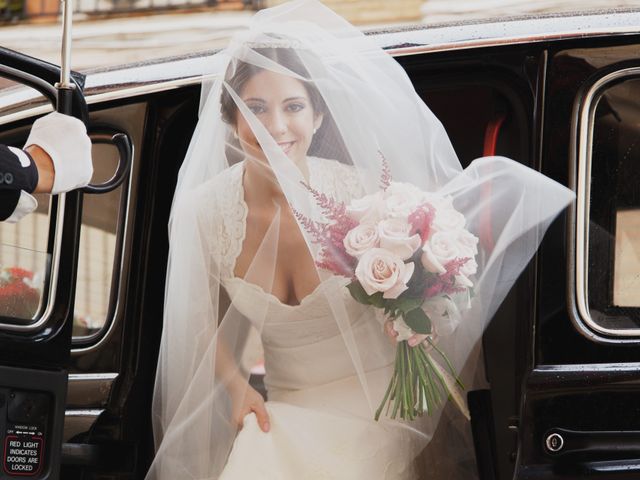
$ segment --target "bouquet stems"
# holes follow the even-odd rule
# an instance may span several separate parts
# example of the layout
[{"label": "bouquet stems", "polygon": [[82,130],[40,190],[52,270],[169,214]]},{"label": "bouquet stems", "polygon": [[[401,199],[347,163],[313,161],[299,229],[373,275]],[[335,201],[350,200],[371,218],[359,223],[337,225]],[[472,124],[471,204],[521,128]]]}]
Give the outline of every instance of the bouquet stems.
[{"label": "bouquet stems", "polygon": [[394,371],[382,401],[375,414],[375,420],[378,420],[386,405],[386,415],[391,408],[390,418],[394,419],[398,417],[404,420],[412,420],[425,414],[429,415],[438,409],[448,398],[452,398],[464,414],[468,417],[468,413],[460,392],[464,387],[451,363],[444,353],[439,349],[428,339],[429,344],[444,361],[446,369],[439,364],[427,350],[424,343],[411,348],[406,341],[398,342]]}]

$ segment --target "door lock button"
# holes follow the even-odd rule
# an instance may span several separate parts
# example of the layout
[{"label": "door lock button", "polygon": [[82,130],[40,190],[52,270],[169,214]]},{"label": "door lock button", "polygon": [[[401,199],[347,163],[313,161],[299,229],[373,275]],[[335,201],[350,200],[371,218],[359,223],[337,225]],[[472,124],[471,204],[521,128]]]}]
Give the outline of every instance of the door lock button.
[{"label": "door lock button", "polygon": [[564,439],[560,434],[556,433],[551,433],[546,437],[545,444],[547,450],[552,453],[556,453],[562,450],[564,446]]}]

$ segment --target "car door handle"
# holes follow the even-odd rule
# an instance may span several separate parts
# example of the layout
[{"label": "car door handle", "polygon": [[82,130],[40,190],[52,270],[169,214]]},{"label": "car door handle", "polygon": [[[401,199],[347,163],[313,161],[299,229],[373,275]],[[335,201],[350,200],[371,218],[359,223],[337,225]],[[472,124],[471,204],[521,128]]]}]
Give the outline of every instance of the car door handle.
[{"label": "car door handle", "polygon": [[640,431],[579,431],[557,428],[548,431],[544,436],[544,449],[546,453],[552,456],[563,456],[587,453],[631,453],[640,454]]},{"label": "car door handle", "polygon": [[93,143],[111,144],[115,146],[118,152],[119,160],[118,166],[115,172],[111,178],[102,184],[90,184],[82,189],[85,193],[94,194],[100,194],[109,192],[115,189],[123,183],[127,177],[131,168],[133,153],[133,146],[131,140],[127,134],[103,127],[99,129],[92,129],[90,132],[90,137]]}]

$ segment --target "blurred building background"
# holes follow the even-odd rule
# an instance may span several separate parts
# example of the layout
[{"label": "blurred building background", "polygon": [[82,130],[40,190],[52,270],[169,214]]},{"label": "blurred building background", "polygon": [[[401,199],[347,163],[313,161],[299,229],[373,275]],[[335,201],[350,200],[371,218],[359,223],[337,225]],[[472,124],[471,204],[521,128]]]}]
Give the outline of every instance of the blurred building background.
[{"label": "blurred building background", "polygon": [[[214,49],[223,46],[232,33],[246,26],[252,14],[257,10],[282,3],[286,0],[74,0],[75,21],[72,66],[78,71]],[[499,0],[321,0],[353,23],[365,27],[418,23],[429,24],[517,15],[623,7],[640,7],[640,0]],[[0,45],[58,63],[60,35],[59,18],[60,0],[0,0]]]}]

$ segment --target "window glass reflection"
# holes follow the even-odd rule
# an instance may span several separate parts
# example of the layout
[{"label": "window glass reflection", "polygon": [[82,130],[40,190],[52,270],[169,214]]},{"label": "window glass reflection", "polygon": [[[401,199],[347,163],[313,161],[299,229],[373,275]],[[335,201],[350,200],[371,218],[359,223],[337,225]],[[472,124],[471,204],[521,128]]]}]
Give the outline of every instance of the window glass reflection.
[{"label": "window glass reflection", "polygon": [[[113,314],[115,297],[112,301],[112,288],[118,237],[121,220],[121,205],[123,187],[121,186],[111,192],[102,194],[87,194],[83,196],[83,209],[75,303],[73,333],[74,337],[84,337],[92,335],[100,331]],[[101,184],[110,179],[118,166],[118,154],[114,147],[102,144],[94,144],[93,150],[94,168],[93,184]]]},{"label": "window glass reflection", "polygon": [[38,202],[37,210],[14,224],[4,223],[0,224],[0,317],[5,317],[5,321],[21,324],[33,323],[44,301],[44,286],[46,277],[49,273],[49,261],[50,255],[47,254],[47,242],[50,221],[49,210],[49,197],[45,195],[34,195]]},{"label": "window glass reflection", "polygon": [[640,291],[640,101],[640,79],[634,78],[616,84],[605,91],[596,106],[593,129],[588,262],[588,294],[590,313],[593,320],[605,328],[622,330],[640,328]]}]

